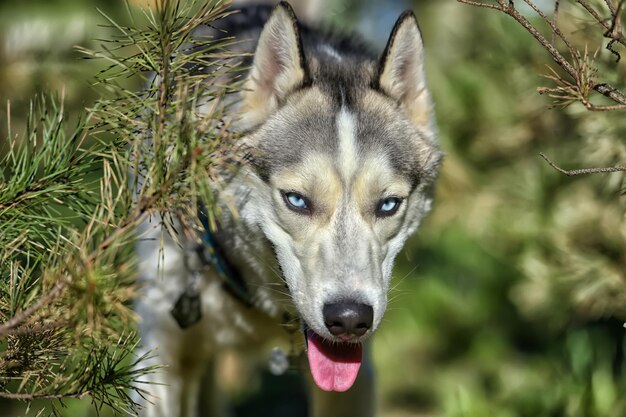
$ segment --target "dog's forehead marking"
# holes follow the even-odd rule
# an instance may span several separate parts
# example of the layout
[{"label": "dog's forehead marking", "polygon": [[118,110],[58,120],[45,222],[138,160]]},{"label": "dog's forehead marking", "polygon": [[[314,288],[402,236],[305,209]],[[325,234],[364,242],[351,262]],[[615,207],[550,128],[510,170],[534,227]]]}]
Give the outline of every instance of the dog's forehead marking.
[{"label": "dog's forehead marking", "polygon": [[342,106],[336,117],[337,134],[339,149],[337,157],[337,162],[341,176],[346,184],[350,183],[351,179],[357,171],[359,162],[359,152],[356,135],[357,130],[356,125],[357,120],[355,115]]}]

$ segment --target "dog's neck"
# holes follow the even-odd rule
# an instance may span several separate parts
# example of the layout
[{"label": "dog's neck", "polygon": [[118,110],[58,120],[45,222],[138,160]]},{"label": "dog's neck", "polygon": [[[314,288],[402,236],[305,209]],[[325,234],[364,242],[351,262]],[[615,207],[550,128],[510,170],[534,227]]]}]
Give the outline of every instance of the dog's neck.
[{"label": "dog's neck", "polygon": [[249,200],[241,200],[238,205],[239,215],[236,219],[230,214],[223,216],[221,230],[217,236],[220,245],[229,262],[235,267],[245,282],[253,305],[271,316],[283,321],[286,312],[295,317],[297,313],[291,299],[289,289],[284,280],[280,266],[277,261],[273,246],[257,224],[248,220],[245,215],[246,210],[251,209],[245,205],[252,204]]}]

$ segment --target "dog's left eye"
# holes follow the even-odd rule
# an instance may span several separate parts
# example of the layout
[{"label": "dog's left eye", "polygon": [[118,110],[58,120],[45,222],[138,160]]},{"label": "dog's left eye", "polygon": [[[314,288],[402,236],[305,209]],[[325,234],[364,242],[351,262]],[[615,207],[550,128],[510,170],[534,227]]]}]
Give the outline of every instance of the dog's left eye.
[{"label": "dog's left eye", "polygon": [[390,216],[396,213],[401,204],[402,199],[395,197],[387,197],[379,202],[376,211],[376,216],[381,217]]},{"label": "dog's left eye", "polygon": [[297,212],[306,213],[310,213],[310,204],[307,198],[300,194],[296,192],[288,191],[280,191],[288,207],[289,208]]}]

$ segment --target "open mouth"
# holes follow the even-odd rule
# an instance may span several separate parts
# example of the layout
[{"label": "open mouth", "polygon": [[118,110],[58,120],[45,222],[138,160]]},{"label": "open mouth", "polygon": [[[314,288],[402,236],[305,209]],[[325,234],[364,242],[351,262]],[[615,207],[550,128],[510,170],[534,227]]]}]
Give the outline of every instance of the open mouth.
[{"label": "open mouth", "polygon": [[351,342],[329,341],[321,337],[309,329],[305,329],[305,333],[308,347],[307,354],[310,368],[314,381],[319,388],[325,391],[337,391],[341,392],[346,391],[351,388],[357,377],[362,360],[362,344],[358,342]]}]

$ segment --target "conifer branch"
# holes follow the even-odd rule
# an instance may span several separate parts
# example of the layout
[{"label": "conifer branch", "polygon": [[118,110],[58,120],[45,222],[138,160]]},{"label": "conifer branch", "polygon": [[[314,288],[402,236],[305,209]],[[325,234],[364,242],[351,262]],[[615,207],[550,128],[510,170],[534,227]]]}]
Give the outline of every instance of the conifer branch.
[{"label": "conifer branch", "polygon": [[[141,376],[155,370],[141,365],[141,359],[127,361],[137,343],[132,313],[127,309],[135,293],[132,250],[135,227],[151,215],[175,211],[192,229],[199,227],[196,210],[198,202],[217,212],[213,193],[224,173],[231,173],[240,161],[232,156],[236,137],[229,129],[230,121],[223,98],[239,88],[239,57],[228,50],[234,40],[196,37],[196,29],[231,14],[225,1],[160,0],[155,10],[144,10],[138,14],[128,7],[133,27],[123,27],[103,14],[116,38],[102,41],[101,50],[78,49],[89,58],[106,60],[110,66],[96,76],[94,88],[102,90],[102,97],[73,131],[68,128],[63,105],[56,100],[41,98],[34,100],[24,135],[13,138],[11,131],[0,174],[0,310],[0,397],[20,400],[49,399],[47,410],[56,414],[55,401],[89,396],[97,407],[107,405],[121,413],[135,413],[130,390],[146,395],[140,387]],[[122,87],[118,79],[148,80],[140,93]],[[201,114],[199,103],[205,104]]]},{"label": "conifer branch", "polygon": [[32,305],[26,309],[16,314],[8,321],[0,324],[0,340],[1,340],[12,331],[31,319],[34,314],[45,306],[47,306],[57,298],[65,288],[67,284],[67,281],[59,281],[53,288],[40,298]]}]

